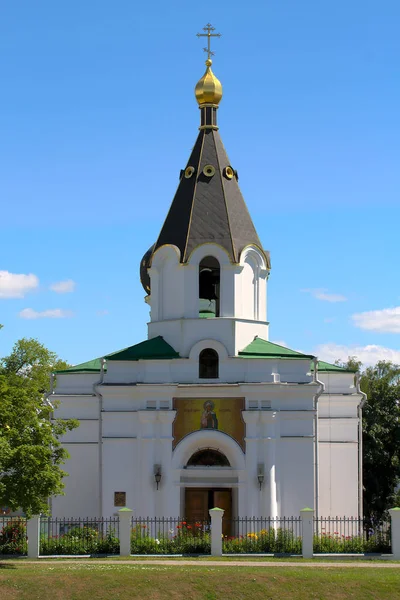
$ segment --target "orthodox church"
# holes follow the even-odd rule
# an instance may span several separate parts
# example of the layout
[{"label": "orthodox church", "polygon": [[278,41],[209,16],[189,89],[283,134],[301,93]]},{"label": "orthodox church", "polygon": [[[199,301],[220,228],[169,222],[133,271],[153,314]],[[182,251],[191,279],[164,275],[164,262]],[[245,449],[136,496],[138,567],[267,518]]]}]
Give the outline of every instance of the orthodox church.
[{"label": "orthodox church", "polygon": [[194,89],[200,112],[199,133],[185,167],[181,170],[178,188],[158,237],[140,262],[140,276],[150,310],[148,340],[56,373],[56,386],[48,397],[56,402],[55,417],[79,419],[80,426],[62,439],[70,457],[66,464],[66,494],[52,499],[52,515],[62,517],[110,516],[123,505],[133,509],[138,516],[161,517],[181,516],[193,520],[207,519],[209,507],[223,507],[227,517],[279,517],[297,515],[304,506],[313,507],[318,515],[361,515],[362,503],[360,415],[363,398],[353,373],[269,341],[267,310],[267,285],[271,267],[269,253],[263,248],[239,187],[236,166],[230,163],[218,129],[217,116],[223,88],[213,72],[209,52],[205,72]]}]

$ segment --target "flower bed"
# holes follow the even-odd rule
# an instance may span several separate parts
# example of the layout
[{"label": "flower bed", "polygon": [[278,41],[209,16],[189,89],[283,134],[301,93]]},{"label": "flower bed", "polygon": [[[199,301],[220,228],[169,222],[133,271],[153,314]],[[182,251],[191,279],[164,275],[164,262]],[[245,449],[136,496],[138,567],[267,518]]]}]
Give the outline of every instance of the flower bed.
[{"label": "flower bed", "polygon": [[188,524],[185,520],[170,528],[165,534],[162,529],[155,537],[150,534],[146,524],[137,523],[132,529],[131,536],[131,554],[138,554],[211,554],[211,547],[210,534],[201,523]]},{"label": "flower bed", "polygon": [[70,555],[93,554],[119,554],[119,541],[112,529],[103,535],[96,528],[82,527],[72,527],[67,533],[62,535],[49,537],[42,534],[40,541],[40,555]]},{"label": "flower bed", "polygon": [[26,520],[21,518],[13,518],[4,525],[0,533],[0,554],[5,555],[26,555],[27,553]]},{"label": "flower bed", "polygon": [[261,553],[296,554],[301,554],[301,538],[296,536],[292,531],[278,528],[277,530],[273,529],[267,530],[263,529],[258,532],[251,532],[241,536],[235,537],[225,537],[223,541],[223,553],[230,554]]},{"label": "flower bed", "polygon": [[314,535],[314,553],[390,553],[391,549],[390,535],[389,532],[378,532],[369,536],[368,540],[364,535],[346,536],[338,532],[328,533],[322,532],[321,535]]}]

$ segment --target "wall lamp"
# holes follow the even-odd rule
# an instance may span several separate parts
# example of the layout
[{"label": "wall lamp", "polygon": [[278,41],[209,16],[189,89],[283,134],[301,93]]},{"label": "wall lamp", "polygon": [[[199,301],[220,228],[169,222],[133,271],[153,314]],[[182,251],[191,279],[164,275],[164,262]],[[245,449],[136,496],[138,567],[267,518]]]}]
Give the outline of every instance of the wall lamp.
[{"label": "wall lamp", "polygon": [[258,464],[257,469],[257,476],[260,492],[264,481],[264,464]]},{"label": "wall lamp", "polygon": [[161,466],[160,464],[155,464],[154,467],[154,476],[157,488],[157,490],[159,489],[159,485],[162,477],[162,473]]}]

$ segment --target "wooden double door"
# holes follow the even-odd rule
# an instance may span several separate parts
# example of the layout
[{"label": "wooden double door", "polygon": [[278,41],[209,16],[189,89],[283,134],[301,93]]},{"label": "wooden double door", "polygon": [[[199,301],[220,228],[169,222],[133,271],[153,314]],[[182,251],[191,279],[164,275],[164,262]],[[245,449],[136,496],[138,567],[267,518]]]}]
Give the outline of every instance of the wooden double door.
[{"label": "wooden double door", "polygon": [[185,488],[185,509],[184,514],[188,522],[197,521],[210,521],[209,509],[217,507],[225,510],[222,525],[223,535],[231,536],[232,502],[232,489],[220,488]]}]

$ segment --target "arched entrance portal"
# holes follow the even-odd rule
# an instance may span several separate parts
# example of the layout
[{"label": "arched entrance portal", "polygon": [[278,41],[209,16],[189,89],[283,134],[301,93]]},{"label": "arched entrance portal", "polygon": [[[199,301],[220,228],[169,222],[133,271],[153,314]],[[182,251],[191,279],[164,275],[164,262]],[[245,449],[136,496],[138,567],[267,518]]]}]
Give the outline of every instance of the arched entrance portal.
[{"label": "arched entrance portal", "polygon": [[[224,510],[223,526],[223,534],[229,536],[232,529],[231,525],[232,517],[232,488],[220,487],[185,487],[185,517],[188,522],[205,521],[210,521],[209,510],[216,507],[220,508]],[[210,474],[215,470],[220,472],[221,468],[230,468],[230,463],[227,457],[223,453],[216,449],[212,448],[204,448],[196,451],[189,459],[185,468],[201,469],[206,468],[212,470]]]}]

